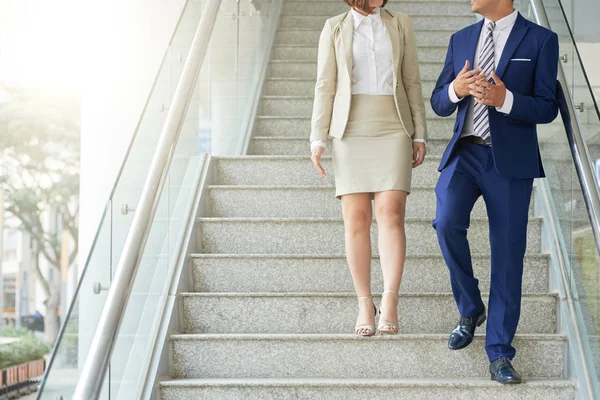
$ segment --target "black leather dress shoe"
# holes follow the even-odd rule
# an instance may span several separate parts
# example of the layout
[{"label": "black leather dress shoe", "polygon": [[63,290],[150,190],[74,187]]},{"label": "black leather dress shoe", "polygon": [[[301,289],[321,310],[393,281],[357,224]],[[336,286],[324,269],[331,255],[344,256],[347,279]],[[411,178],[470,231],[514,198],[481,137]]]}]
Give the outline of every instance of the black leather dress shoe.
[{"label": "black leather dress shoe", "polygon": [[491,363],[490,366],[491,379],[503,384],[517,384],[522,383],[522,378],[512,365],[511,360],[506,357],[501,358],[496,360]]},{"label": "black leather dress shoe", "polygon": [[476,327],[482,326],[486,319],[486,310],[484,306],[482,313],[476,317],[461,317],[456,327],[450,335],[448,345],[449,349],[454,350],[460,350],[472,343],[474,336]]}]

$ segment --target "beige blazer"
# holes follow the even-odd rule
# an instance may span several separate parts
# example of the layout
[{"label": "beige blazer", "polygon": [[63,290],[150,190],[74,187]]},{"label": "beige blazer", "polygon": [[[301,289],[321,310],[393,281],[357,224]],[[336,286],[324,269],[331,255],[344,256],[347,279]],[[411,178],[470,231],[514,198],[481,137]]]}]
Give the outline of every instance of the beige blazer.
[{"label": "beige blazer", "polygon": [[[354,22],[350,11],[327,20],[320,36],[318,52],[318,67],[311,127],[310,140],[327,140],[328,135],[339,139],[343,137],[350,109],[351,97],[351,83],[352,79]],[[406,14],[382,9],[381,16],[391,40],[394,66],[393,85],[396,89],[394,95],[397,111],[407,134],[414,139],[427,139],[425,107],[422,94],[416,38],[411,22]]]}]

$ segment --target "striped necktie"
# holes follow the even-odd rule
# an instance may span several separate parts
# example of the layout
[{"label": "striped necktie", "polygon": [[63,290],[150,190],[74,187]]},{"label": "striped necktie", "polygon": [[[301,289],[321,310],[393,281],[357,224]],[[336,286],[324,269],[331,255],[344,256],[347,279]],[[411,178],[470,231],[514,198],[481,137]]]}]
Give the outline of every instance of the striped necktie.
[{"label": "striped necktie", "polygon": [[[495,49],[493,37],[493,32],[496,26],[495,22],[489,22],[486,26],[487,32],[484,44],[479,56],[479,66],[488,77],[488,82],[494,82],[490,75],[495,68],[495,62],[494,58],[495,54]],[[474,129],[475,135],[480,137],[484,140],[488,139],[490,132],[488,109],[486,105],[475,103],[474,106]]]}]

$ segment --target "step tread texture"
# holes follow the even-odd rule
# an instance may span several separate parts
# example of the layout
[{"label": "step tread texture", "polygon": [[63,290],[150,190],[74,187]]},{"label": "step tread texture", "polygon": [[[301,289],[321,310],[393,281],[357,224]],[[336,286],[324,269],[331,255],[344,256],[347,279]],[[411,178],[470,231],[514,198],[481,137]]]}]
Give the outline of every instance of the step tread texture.
[{"label": "step tread texture", "polygon": [[[180,297],[182,301],[185,332],[197,333],[338,333],[353,332],[357,303],[355,294],[329,293],[181,293]],[[399,332],[404,333],[446,333],[452,330],[458,318],[452,293],[418,293],[412,294],[404,292],[399,297]],[[524,294],[522,301],[522,321],[519,327],[519,333],[544,333],[548,334],[556,332],[556,295],[534,295]],[[379,304],[381,298],[375,297],[375,303]],[[423,310],[427,310],[427,317],[423,318]]]},{"label": "step tread texture", "polygon": [[[488,368],[489,364],[483,346],[485,338],[478,334],[472,345],[460,351],[449,351],[447,347],[448,334],[403,334],[392,336],[376,336],[365,338],[352,334],[178,334],[171,337],[173,357],[173,370],[175,378],[371,378],[376,369],[380,378],[437,378],[482,377],[489,376]],[[564,376],[565,345],[567,337],[557,334],[520,334],[515,337],[514,345],[519,351],[514,363],[524,377],[560,378]]]},{"label": "step tread texture", "polygon": [[[259,292],[286,293],[311,291],[316,292],[351,292],[354,288],[344,255],[288,254],[194,254],[192,258],[193,289],[197,292]],[[450,291],[450,283],[448,270],[441,254],[427,256],[421,255],[408,256],[405,265],[401,291],[411,293],[428,292],[445,293]],[[523,288],[524,293],[547,294],[549,286],[548,256],[527,254],[525,260]],[[483,293],[489,291],[490,256],[486,255],[472,255],[475,275],[479,278],[479,284]],[[371,277],[373,288],[383,288],[383,283],[380,261],[378,257],[373,257]]]},{"label": "step tread texture", "polygon": [[[344,234],[343,220],[334,218],[204,218],[198,220],[200,232],[198,245],[203,253],[265,254],[272,253],[303,254],[313,252],[317,254],[344,254]],[[407,242],[407,254],[440,254],[435,231],[432,227],[431,219],[412,219],[405,222]],[[472,219],[468,234],[473,254],[489,254],[490,248],[487,219]],[[532,219],[529,223],[527,248],[530,253],[541,253],[540,219]],[[371,229],[371,243],[377,243],[378,229]],[[373,254],[379,254],[377,246],[373,246]]]},{"label": "step tread texture", "polygon": [[574,381],[568,380],[528,379],[522,385],[502,386],[488,378],[450,379],[290,379],[191,379],[167,380],[159,383],[164,400],[195,400],[199,398],[215,400],[252,399],[270,400],[293,399],[362,400],[366,398],[390,398],[418,400],[464,400],[466,392],[470,398],[480,400],[495,400],[499,398],[506,400],[573,400],[577,385]]}]

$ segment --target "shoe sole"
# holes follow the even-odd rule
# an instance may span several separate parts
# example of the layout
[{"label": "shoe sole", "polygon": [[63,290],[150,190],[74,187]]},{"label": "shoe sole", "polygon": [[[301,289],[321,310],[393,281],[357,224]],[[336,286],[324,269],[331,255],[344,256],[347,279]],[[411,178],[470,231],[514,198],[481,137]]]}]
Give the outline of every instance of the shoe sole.
[{"label": "shoe sole", "polygon": [[491,375],[491,380],[499,382],[501,384],[510,385],[517,384],[521,384],[522,382],[522,380],[510,380],[503,382],[501,382],[496,379],[496,375],[492,374]]}]

